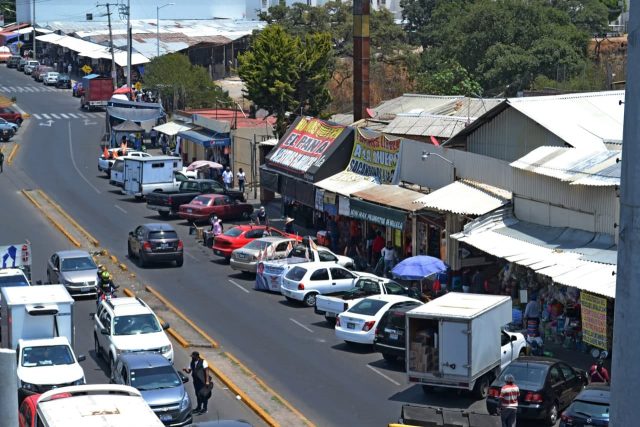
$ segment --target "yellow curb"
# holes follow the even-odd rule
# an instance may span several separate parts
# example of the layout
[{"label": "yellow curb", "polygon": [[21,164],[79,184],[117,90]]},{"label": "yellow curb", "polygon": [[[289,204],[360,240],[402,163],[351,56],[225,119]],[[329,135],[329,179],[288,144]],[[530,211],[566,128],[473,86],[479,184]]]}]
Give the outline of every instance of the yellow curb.
[{"label": "yellow curb", "polygon": [[271,394],[277,398],[283,405],[297,416],[304,422],[309,426],[313,427],[314,425],[311,421],[306,418],[301,412],[294,407],[286,400],[274,390],[270,387],[261,379],[247,367],[234,356],[227,352],[223,352],[228,358],[239,366],[250,375],[250,377]]},{"label": "yellow curb", "polygon": [[113,255],[111,255],[109,256],[112,262],[116,264],[118,264],[119,263],[117,257]]},{"label": "yellow curb", "polygon": [[123,291],[124,294],[128,297],[135,297],[135,293],[133,293],[130,289],[126,288]]},{"label": "yellow curb", "polygon": [[7,159],[7,163],[8,165],[12,165],[14,158],[20,146],[19,144],[15,144],[12,149]]},{"label": "yellow curb", "polygon": [[21,115],[23,119],[29,118],[33,116],[29,113],[24,113]]},{"label": "yellow curb", "polygon": [[124,264],[120,263],[119,266],[119,268],[123,271],[127,271],[128,269],[128,267]]},{"label": "yellow curb", "polygon": [[79,231],[96,247],[100,246],[99,245],[99,241],[96,239],[87,231],[81,226],[55,202],[46,194],[42,190],[38,190],[39,194],[49,203],[66,219]]},{"label": "yellow curb", "polygon": [[27,191],[23,189],[22,192],[23,194],[50,222],[78,248],[82,246],[80,242],[75,239],[69,232],[50,216],[42,207]]},{"label": "yellow curb", "polygon": [[145,290],[152,294],[190,326],[195,330],[214,348],[219,348],[219,344],[207,334],[171,303],[162,295],[157,291],[149,285],[145,285]]},{"label": "yellow curb", "polygon": [[[172,328],[170,327],[165,331],[174,338],[183,348],[188,348],[190,345],[190,343],[176,331]],[[160,320],[161,324],[166,323],[163,319],[158,316],[157,315],[159,322]]]}]

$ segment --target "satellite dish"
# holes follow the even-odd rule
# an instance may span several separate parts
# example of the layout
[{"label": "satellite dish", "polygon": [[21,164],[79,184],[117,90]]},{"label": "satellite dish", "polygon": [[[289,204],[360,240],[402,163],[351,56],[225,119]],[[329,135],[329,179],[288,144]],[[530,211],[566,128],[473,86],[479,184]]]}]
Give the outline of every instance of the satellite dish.
[{"label": "satellite dish", "polygon": [[269,114],[269,113],[267,110],[263,109],[259,109],[255,114],[256,118],[258,119],[262,119],[266,118]]},{"label": "satellite dish", "polygon": [[374,118],[376,116],[376,112],[372,109],[370,108],[366,108],[366,112],[369,117],[370,118]]}]

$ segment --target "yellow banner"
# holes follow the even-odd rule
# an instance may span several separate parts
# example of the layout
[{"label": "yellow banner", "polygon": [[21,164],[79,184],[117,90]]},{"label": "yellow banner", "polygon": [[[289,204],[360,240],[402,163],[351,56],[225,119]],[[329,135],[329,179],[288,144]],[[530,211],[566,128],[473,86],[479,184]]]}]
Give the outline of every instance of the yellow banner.
[{"label": "yellow banner", "polygon": [[607,329],[607,299],[583,291],[580,298],[581,302],[582,330],[584,342],[596,347],[603,349],[608,350]]},{"label": "yellow banner", "polygon": [[362,130],[358,129],[355,133],[354,145],[350,162],[347,169],[359,175],[377,177],[381,183],[386,184],[392,183],[396,169],[400,147],[401,139],[390,139],[381,134],[377,137],[369,138],[362,134]]}]

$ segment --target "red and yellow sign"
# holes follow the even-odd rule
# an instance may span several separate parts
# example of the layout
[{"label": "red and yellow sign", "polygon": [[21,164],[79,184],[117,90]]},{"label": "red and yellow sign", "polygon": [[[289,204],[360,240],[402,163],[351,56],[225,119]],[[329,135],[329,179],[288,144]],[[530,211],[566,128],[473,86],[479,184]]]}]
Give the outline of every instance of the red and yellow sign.
[{"label": "red and yellow sign", "polygon": [[392,183],[396,169],[400,148],[401,139],[390,139],[381,134],[377,137],[369,138],[364,135],[360,129],[356,129],[354,145],[349,165],[347,169],[359,175],[377,177],[380,183],[387,184]]},{"label": "red and yellow sign", "polygon": [[580,297],[581,303],[582,329],[583,337],[583,341],[595,347],[608,350],[607,323],[607,299],[586,292],[582,292]]}]

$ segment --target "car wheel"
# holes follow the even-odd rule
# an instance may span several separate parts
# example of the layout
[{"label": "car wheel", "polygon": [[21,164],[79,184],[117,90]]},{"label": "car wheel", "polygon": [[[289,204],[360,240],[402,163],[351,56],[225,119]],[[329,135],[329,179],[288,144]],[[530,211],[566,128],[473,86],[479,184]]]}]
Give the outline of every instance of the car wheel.
[{"label": "car wheel", "polygon": [[110,354],[109,359],[109,374],[110,378],[111,376],[115,371],[115,360],[112,354]]},{"label": "car wheel", "polygon": [[9,141],[10,137],[4,137],[3,136],[2,141],[7,142]]},{"label": "car wheel", "polygon": [[145,259],[144,260],[144,255],[140,252],[138,252],[137,257],[139,261],[139,265],[142,269],[143,268],[145,267],[147,263]]},{"label": "car wheel", "polygon": [[21,126],[22,122],[23,124],[23,119],[19,118],[16,120],[16,124],[19,126]]},{"label": "car wheel", "polygon": [[551,426],[554,426],[558,419],[558,407],[557,403],[554,402],[552,406],[549,411],[547,418],[547,424]]},{"label": "car wheel", "polygon": [[336,323],[336,318],[334,317],[327,317],[325,316],[326,321],[330,326],[335,327]]},{"label": "car wheel", "polygon": [[310,307],[314,307],[316,302],[316,294],[314,293],[309,293],[306,295],[305,296],[303,301],[306,306]]},{"label": "car wheel", "polygon": [[132,250],[130,242],[128,242],[127,245],[127,249],[128,257],[131,259],[133,259],[135,256]]},{"label": "car wheel", "polygon": [[397,361],[398,360],[396,356],[391,354],[386,353],[382,353],[383,359],[388,363],[396,363]]},{"label": "car wheel", "polygon": [[184,260],[183,257],[177,258],[175,262],[177,267],[182,267],[183,265]]},{"label": "car wheel", "polygon": [[100,358],[101,356],[101,352],[98,340],[96,335],[94,333],[94,349],[96,357],[96,358]]},{"label": "car wheel", "polygon": [[473,394],[479,399],[484,399],[487,397],[490,384],[490,379],[486,374],[477,380],[474,387]]}]

